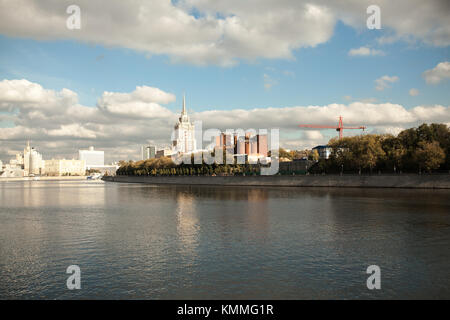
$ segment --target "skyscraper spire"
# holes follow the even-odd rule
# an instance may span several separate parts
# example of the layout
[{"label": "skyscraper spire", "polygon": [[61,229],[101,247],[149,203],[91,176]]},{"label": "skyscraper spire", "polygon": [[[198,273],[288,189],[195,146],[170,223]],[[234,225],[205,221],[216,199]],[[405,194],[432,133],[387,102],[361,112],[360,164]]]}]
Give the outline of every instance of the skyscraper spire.
[{"label": "skyscraper spire", "polygon": [[188,153],[192,152],[196,150],[195,127],[190,121],[186,109],[186,103],[185,94],[183,93],[182,111],[178,121],[174,127],[175,131],[175,135],[172,141],[172,150],[176,153]]}]

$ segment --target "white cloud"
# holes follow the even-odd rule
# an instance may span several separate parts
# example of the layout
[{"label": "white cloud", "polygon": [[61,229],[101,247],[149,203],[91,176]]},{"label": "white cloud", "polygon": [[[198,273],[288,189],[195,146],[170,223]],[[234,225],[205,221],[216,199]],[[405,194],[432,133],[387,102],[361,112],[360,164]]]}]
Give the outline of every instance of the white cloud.
[{"label": "white cloud", "polygon": [[80,138],[95,139],[97,138],[97,134],[93,131],[85,128],[80,124],[76,123],[72,124],[66,125],[60,125],[62,126],[58,129],[54,129],[47,132],[49,136],[62,137]]},{"label": "white cloud", "polygon": [[446,61],[438,64],[437,64],[435,68],[428,70],[425,71],[422,75],[427,83],[430,84],[437,84],[445,80],[446,79],[450,78],[450,62]]},{"label": "white cloud", "polygon": [[129,94],[128,93],[124,93],[104,92],[102,100],[106,103],[113,101],[119,103],[129,102],[134,100],[138,100],[143,102],[154,103],[159,103],[166,104],[175,101],[175,97],[172,93],[167,93],[157,88],[145,86],[138,86],[135,91]]},{"label": "white cloud", "polygon": [[381,9],[381,24],[382,28],[385,33],[380,36],[380,43],[390,43],[401,40],[405,40],[409,42],[416,41],[421,41],[429,45],[444,47],[450,45],[450,23],[448,17],[450,10],[450,2],[446,0],[422,1],[424,0],[399,0],[395,1],[383,0],[348,0],[346,1],[331,1],[330,6],[343,22],[360,30],[366,29],[366,23],[367,15],[365,15],[366,9],[369,5],[378,5]]},{"label": "white cloud", "polygon": [[[93,145],[97,148],[105,150],[108,160],[134,159],[138,157],[140,145],[151,142],[159,146],[170,145],[170,134],[179,115],[154,101],[165,102],[174,101],[175,97],[157,88],[139,87],[129,93],[104,92],[97,106],[85,106],[78,104],[75,93],[66,89],[60,91],[48,90],[38,84],[23,80],[2,80],[0,84],[0,105],[14,126],[9,128],[0,128],[0,159],[7,162],[15,150],[22,149],[27,139],[31,141],[47,159],[53,157],[72,157],[79,149]],[[332,130],[318,131],[298,128],[299,124],[337,125],[339,115],[343,116],[345,125],[353,126],[366,125],[370,132],[394,132],[426,122],[450,123],[450,106],[435,105],[429,106],[417,106],[411,109],[405,109],[402,105],[389,103],[371,103],[358,101],[347,104],[332,104],[321,106],[303,106],[201,111],[190,114],[192,120],[202,120],[203,128],[236,129],[261,129],[280,128],[281,138],[281,146],[292,148],[302,148],[325,143],[337,133]],[[49,110],[45,104],[50,100],[55,109]],[[360,131],[349,131],[344,134],[359,134]],[[139,114],[141,106],[147,114]]]},{"label": "white cloud", "polygon": [[166,54],[174,61],[184,61],[198,65],[213,64],[228,66],[238,63],[240,59],[277,58],[290,59],[294,50],[306,47],[313,47],[326,42],[332,37],[336,23],[340,21],[358,30],[366,30],[366,8],[371,4],[379,4],[382,9],[382,27],[391,33],[393,39],[415,39],[437,46],[450,46],[450,23],[448,18],[449,6],[448,1],[399,0],[395,1],[375,0],[318,1],[296,0],[231,0],[225,1],[191,0],[178,1],[162,0],[153,1],[143,0],[126,1],[111,0],[105,5],[95,1],[79,0],[75,3],[81,8],[81,30],[70,30],[66,29],[66,8],[74,2],[67,0],[6,0],[0,2],[0,34],[42,40],[68,39],[108,46],[129,48],[150,55]]},{"label": "white cloud", "polygon": [[414,88],[411,88],[409,91],[409,95],[411,96],[415,96],[419,95],[419,90]]},{"label": "white cloud", "polygon": [[13,111],[16,106],[20,105],[22,109],[38,109],[43,112],[52,110],[53,112],[55,106],[64,105],[71,105],[77,103],[78,99],[77,94],[70,90],[66,89],[56,92],[52,90],[46,90],[40,85],[24,79],[19,80],[4,80],[0,82],[0,111]]},{"label": "white cloud", "polygon": [[134,92],[129,93],[104,92],[96,105],[102,110],[114,114],[122,116],[128,116],[142,118],[163,118],[169,115],[170,111],[160,105],[159,103],[167,104],[167,103],[175,101],[175,97],[173,94],[167,93],[157,88],[145,86],[138,86]]},{"label": "white cloud", "polygon": [[381,50],[372,49],[367,47],[362,47],[355,49],[351,49],[348,53],[349,56],[377,56],[384,55],[384,52]]},{"label": "white cloud", "polygon": [[414,117],[423,121],[431,121],[447,123],[449,122],[449,115],[450,107],[446,107],[439,105],[434,105],[432,106],[418,106],[411,109],[411,113]]},{"label": "white cloud", "polygon": [[315,130],[311,130],[309,131],[305,131],[304,134],[306,139],[311,140],[323,140],[324,136],[323,135],[320,131]]},{"label": "white cloud", "polygon": [[385,89],[390,87],[390,84],[398,81],[400,77],[396,76],[391,76],[385,75],[375,80],[376,87],[376,90],[381,91]]}]

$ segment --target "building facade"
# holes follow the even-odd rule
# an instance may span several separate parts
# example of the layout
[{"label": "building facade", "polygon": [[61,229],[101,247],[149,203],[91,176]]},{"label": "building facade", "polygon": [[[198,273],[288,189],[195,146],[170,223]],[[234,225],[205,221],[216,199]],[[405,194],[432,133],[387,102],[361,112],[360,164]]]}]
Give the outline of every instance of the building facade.
[{"label": "building facade", "polygon": [[15,166],[20,167],[23,171],[23,176],[35,175],[39,175],[43,174],[45,164],[40,153],[33,147],[31,147],[29,142],[27,142],[27,146],[24,149],[23,153],[16,154],[16,158],[10,161],[10,165],[14,167]]},{"label": "building facade", "polygon": [[46,175],[51,176],[63,176],[67,175],[74,176],[84,176],[86,169],[86,164],[85,160],[79,160],[71,159],[73,160],[59,159],[54,159],[50,160],[45,160],[45,171]]},{"label": "building facade", "polygon": [[173,153],[189,153],[193,152],[197,149],[195,135],[195,127],[193,123],[191,123],[186,111],[185,98],[183,95],[183,102],[181,115],[178,120],[174,128],[174,136],[172,140],[172,149]]},{"label": "building facade", "polygon": [[147,146],[146,151],[146,155],[148,159],[151,159],[156,157],[156,146]]},{"label": "building facade", "polygon": [[156,158],[167,157],[171,156],[173,152],[172,149],[168,148],[164,148],[166,149],[159,150],[156,152],[156,156],[155,156]]},{"label": "building facade", "polygon": [[318,153],[320,158],[323,159],[327,159],[330,157],[332,149],[329,146],[325,145],[319,145],[321,146],[317,146],[313,148],[312,147],[312,151],[317,150]]},{"label": "building facade", "polygon": [[156,157],[156,146],[142,146],[141,149],[141,160],[151,159]]},{"label": "building facade", "polygon": [[89,169],[92,167],[104,166],[104,151],[96,150],[95,151],[93,146],[90,146],[89,149],[85,150],[79,150],[79,160],[85,161],[85,164],[86,168],[84,169]]},{"label": "building facade", "polygon": [[252,135],[248,132],[244,135],[231,134],[225,133],[221,133],[216,139],[215,147],[224,148],[228,153],[232,153],[238,155],[245,155],[255,157],[268,157],[268,144],[267,135]]}]

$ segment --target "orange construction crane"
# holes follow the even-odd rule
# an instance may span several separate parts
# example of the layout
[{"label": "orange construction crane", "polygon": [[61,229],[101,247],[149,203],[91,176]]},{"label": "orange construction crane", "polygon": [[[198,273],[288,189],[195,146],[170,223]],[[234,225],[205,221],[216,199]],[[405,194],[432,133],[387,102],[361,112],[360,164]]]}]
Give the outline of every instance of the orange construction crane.
[{"label": "orange construction crane", "polygon": [[339,132],[339,139],[342,139],[343,137],[343,130],[346,129],[362,129],[363,131],[367,128],[365,126],[353,127],[344,127],[343,124],[343,117],[341,116],[339,116],[339,121],[338,126],[334,126],[316,125],[309,125],[307,124],[303,125],[299,125],[299,127],[305,128],[309,128],[328,129],[334,129]]}]

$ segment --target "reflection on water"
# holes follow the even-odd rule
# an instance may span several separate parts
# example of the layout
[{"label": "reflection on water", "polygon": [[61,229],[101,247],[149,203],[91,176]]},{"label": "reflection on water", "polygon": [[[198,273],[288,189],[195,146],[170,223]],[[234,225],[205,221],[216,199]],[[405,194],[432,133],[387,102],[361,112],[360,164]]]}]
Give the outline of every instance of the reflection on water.
[{"label": "reflection on water", "polygon": [[179,192],[176,197],[177,203],[177,233],[179,241],[181,245],[180,252],[189,259],[195,260],[197,246],[198,246],[200,226],[196,213],[194,198],[193,196],[187,193]]},{"label": "reflection on water", "polygon": [[[94,298],[144,298],[148,299],[169,298],[255,298],[317,299],[326,298],[450,298],[450,191],[439,190],[338,189],[159,186],[106,183],[95,181],[27,181],[23,182],[0,182],[0,298],[45,298],[49,299]],[[366,267],[372,264],[380,265],[382,272],[382,291],[369,291],[366,287]],[[82,273],[82,290],[67,291],[65,269],[72,264],[80,265]]]}]

